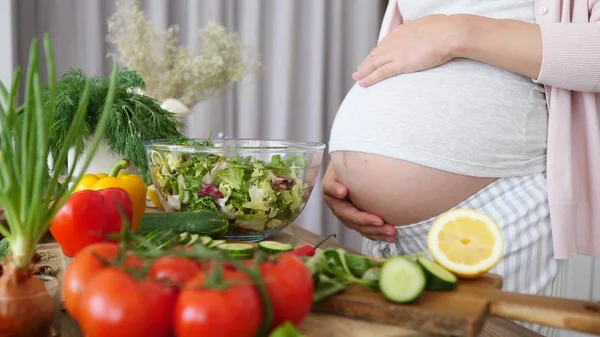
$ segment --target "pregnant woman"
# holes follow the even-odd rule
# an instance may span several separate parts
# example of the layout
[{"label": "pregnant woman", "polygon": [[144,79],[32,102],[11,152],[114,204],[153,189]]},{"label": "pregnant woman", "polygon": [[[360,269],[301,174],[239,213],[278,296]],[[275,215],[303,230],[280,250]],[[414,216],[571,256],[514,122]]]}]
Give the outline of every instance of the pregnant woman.
[{"label": "pregnant woman", "polygon": [[382,25],[379,42],[352,76],[357,82],[340,106],[331,132],[329,148],[332,160],[323,180],[324,197],[332,211],[346,225],[364,235],[363,253],[380,257],[419,252],[427,249],[427,232],[439,214],[458,207],[478,209],[495,219],[502,228],[506,242],[504,257],[493,271],[503,275],[505,290],[554,296],[562,295],[565,258],[577,254],[600,256],[600,137],[598,115],[600,82],[600,0],[505,0],[501,1],[447,0],[390,0]]}]

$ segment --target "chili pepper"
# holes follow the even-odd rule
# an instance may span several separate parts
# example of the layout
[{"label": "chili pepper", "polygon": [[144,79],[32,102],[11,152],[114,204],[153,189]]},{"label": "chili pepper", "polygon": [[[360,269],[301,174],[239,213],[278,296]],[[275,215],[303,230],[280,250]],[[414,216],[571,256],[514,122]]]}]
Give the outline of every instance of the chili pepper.
[{"label": "chili pepper", "polygon": [[130,163],[128,159],[122,159],[117,162],[108,175],[104,174],[84,174],[74,191],[91,190],[99,190],[116,187],[124,189],[129,195],[133,204],[133,219],[131,225],[131,230],[135,232],[140,227],[141,220],[146,208],[146,186],[144,181],[139,175],[125,173],[120,171],[129,167]]},{"label": "chili pepper", "polygon": [[291,254],[302,257],[303,256],[314,256],[317,248],[332,237],[334,237],[337,235],[334,233],[326,237],[321,241],[314,246],[312,246],[309,244],[304,245],[290,252]]},{"label": "chili pepper", "polygon": [[131,222],[134,214],[133,204],[126,190],[119,188],[108,188],[97,191],[85,190],[73,193],[65,204],[51,220],[50,232],[61,247],[64,254],[68,257],[73,257],[83,248],[93,243],[107,241],[111,241],[106,235],[120,233],[123,219],[119,207],[122,207],[127,217],[127,221]]}]

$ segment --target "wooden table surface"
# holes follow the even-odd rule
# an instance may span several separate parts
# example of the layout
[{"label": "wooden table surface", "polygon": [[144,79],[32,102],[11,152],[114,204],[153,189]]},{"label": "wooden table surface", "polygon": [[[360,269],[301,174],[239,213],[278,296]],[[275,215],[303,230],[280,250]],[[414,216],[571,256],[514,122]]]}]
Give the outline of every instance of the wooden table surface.
[{"label": "wooden table surface", "polygon": [[[394,326],[370,323],[337,316],[311,314],[299,327],[304,334],[311,337],[357,337],[374,335],[380,337],[417,337],[430,335]],[[511,321],[497,318],[488,318],[480,336],[499,337],[508,337],[515,336],[524,337],[540,335]],[[295,235],[299,243],[317,244],[323,237],[295,225],[291,225],[280,233],[274,235],[271,239],[289,243]],[[61,337],[84,337],[75,321],[63,311],[61,325]],[[320,247],[322,248],[335,247],[343,247],[332,238]]]}]

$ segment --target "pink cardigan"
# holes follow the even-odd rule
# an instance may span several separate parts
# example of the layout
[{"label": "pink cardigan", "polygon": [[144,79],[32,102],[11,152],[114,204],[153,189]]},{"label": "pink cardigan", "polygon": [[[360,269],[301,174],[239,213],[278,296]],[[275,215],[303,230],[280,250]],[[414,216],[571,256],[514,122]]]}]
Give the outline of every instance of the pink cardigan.
[{"label": "pink cardigan", "polygon": [[[540,26],[543,44],[543,59],[540,73],[534,81],[545,85],[549,118],[548,126],[547,165],[548,194],[555,255],[556,259],[565,259],[578,254],[600,257],[600,119],[600,5],[600,0],[536,0],[536,23]],[[379,41],[394,27],[403,22],[396,0],[389,0],[379,36]]]}]

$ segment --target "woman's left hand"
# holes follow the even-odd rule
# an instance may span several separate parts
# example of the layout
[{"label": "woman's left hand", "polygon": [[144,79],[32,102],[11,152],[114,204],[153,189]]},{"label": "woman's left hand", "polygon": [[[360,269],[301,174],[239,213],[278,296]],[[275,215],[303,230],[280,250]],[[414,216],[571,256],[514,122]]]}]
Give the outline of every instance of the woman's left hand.
[{"label": "woman's left hand", "polygon": [[429,15],[413,21],[409,21],[394,28],[370,53],[352,76],[361,86],[366,87],[398,74],[417,72],[435,67],[452,60],[454,43],[460,37],[462,24],[458,20],[446,15]]}]

